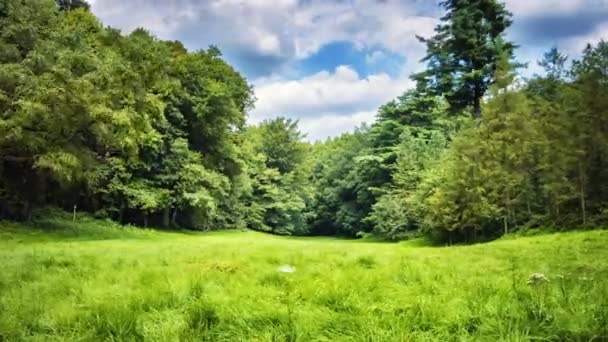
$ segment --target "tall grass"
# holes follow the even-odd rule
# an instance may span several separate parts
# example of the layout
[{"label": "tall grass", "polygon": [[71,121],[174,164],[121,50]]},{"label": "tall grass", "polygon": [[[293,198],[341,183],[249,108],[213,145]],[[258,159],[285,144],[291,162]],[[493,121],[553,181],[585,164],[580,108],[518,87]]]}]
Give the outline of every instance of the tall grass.
[{"label": "tall grass", "polygon": [[[189,235],[128,229],[93,220],[75,223],[58,220],[52,230],[39,226],[35,229],[6,223],[0,225],[0,341],[404,341],[413,340],[459,341],[466,340],[497,341],[522,341],[526,340],[573,341],[605,340],[608,335],[608,231],[570,233],[502,240],[482,245],[447,248],[421,247],[415,244],[387,244],[327,239],[299,239],[275,237],[251,232],[235,232]],[[549,281],[527,284],[532,273],[542,273]],[[288,274],[276,272],[282,264],[294,265],[298,271]]]}]

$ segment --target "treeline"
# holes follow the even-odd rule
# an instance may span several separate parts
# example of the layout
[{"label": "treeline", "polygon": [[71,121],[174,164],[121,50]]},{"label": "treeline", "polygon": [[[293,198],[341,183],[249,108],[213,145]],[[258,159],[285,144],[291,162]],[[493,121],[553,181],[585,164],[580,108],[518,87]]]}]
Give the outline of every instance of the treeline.
[{"label": "treeline", "polygon": [[178,42],[160,41],[141,28],[126,36],[111,28],[104,28],[81,1],[7,0],[0,2],[0,215],[4,218],[24,219],[30,217],[34,209],[51,205],[69,209],[73,207],[124,222],[163,225],[181,225],[192,228],[229,227],[241,225],[245,210],[240,203],[248,188],[242,184],[242,175],[246,174],[248,158],[241,148],[243,137],[239,132],[245,126],[245,111],[253,105],[253,92],[244,78],[221,59],[217,48],[190,53]]},{"label": "treeline", "polygon": [[314,233],[355,235],[361,232],[392,240],[405,239],[422,233],[438,242],[446,243],[492,239],[521,228],[550,227],[563,229],[604,227],[608,226],[608,43],[602,41],[583,50],[581,59],[568,63],[567,57],[554,48],[547,52],[539,62],[546,72],[526,80],[517,74],[522,65],[514,59],[515,44],[506,40],[505,31],[511,24],[511,15],[500,2],[491,0],[465,1],[442,1],[446,13],[433,38],[419,38],[427,45],[426,70],[412,76],[417,87],[379,109],[375,124],[314,147],[318,150],[312,180],[317,191],[312,208],[311,228]]},{"label": "treeline", "polygon": [[247,227],[279,234],[306,234],[311,190],[307,179],[309,172],[304,163],[309,150],[297,128],[297,123],[281,118],[253,127],[246,127],[246,113],[255,103],[252,88],[240,74],[222,60],[220,51],[213,47],[204,51],[188,52],[179,41],[160,41],[142,28],[124,36],[119,30],[103,26],[89,11],[86,1],[7,0],[0,2],[0,219],[30,219],[36,210],[51,207],[90,212],[99,217],[145,226],[179,227],[204,230]]},{"label": "treeline", "polygon": [[427,47],[426,70],[412,76],[417,86],[379,109],[376,123],[322,143],[306,144],[294,120],[280,118],[247,127],[246,114],[255,103],[254,91],[244,78],[223,60],[217,48],[189,53],[180,42],[160,40],[141,28],[127,35],[99,23],[84,1],[0,0],[0,219],[30,219],[34,210],[50,206],[85,211],[124,223],[208,230],[246,227],[277,234],[358,236],[367,232],[388,240],[399,240],[423,233],[439,242],[475,241],[494,238],[523,227],[599,227],[608,223],[608,44],[604,42],[586,48],[580,60],[571,63],[555,48],[540,61],[547,73],[525,80],[518,76],[519,64],[512,58],[515,45],[504,38],[512,19],[502,3],[494,0],[443,1],[446,14],[434,37],[420,39]]},{"label": "treeline", "polygon": [[448,101],[417,89],[380,108],[377,123],[354,134],[347,134],[317,147],[326,154],[318,168],[317,183],[322,189],[317,198],[318,227],[328,227],[329,222],[336,223],[335,232],[370,232],[390,240],[398,240],[423,233],[439,242],[454,242],[487,240],[524,228],[551,227],[562,229],[607,227],[608,221],[608,43],[602,41],[596,46],[588,46],[579,60],[566,67],[566,57],[556,49],[549,51],[541,61],[547,72],[526,81],[517,79],[511,64],[497,67],[496,78],[485,97],[480,119],[473,119],[470,112],[452,113]]}]

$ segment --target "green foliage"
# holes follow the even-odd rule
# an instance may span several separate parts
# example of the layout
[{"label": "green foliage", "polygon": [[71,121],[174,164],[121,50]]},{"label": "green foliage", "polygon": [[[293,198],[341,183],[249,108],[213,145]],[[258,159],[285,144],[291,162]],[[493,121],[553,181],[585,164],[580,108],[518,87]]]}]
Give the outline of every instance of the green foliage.
[{"label": "green foliage", "polygon": [[314,235],[339,235],[355,237],[358,232],[368,230],[367,224],[362,220],[368,215],[373,203],[373,195],[369,189],[370,181],[374,182],[374,175],[382,158],[371,155],[365,156],[370,148],[368,128],[364,127],[351,134],[346,134],[321,144],[313,145],[315,162],[311,178],[316,190],[311,208],[314,215],[311,219],[310,226]]},{"label": "green foliage", "polygon": [[387,240],[407,239],[422,232],[436,242],[487,241],[526,227],[548,226],[559,227],[600,227],[605,224],[606,186],[606,158],[605,109],[606,76],[605,71],[607,44],[601,41],[597,47],[587,47],[581,60],[574,62],[571,70],[566,69],[564,56],[556,49],[550,50],[539,64],[546,69],[546,74],[522,83],[516,72],[517,66],[511,62],[511,51],[500,51],[493,57],[492,80],[488,85],[482,120],[474,124],[462,115],[454,115],[440,97],[432,94],[426,82],[419,82],[416,89],[380,108],[376,122],[368,129],[317,145],[312,180],[317,190],[312,207],[313,215],[311,226],[313,234],[337,234],[354,236],[371,231],[376,237]]},{"label": "green foliage", "polygon": [[56,0],[57,4],[60,10],[65,11],[69,11],[77,9],[83,9],[87,11],[90,10],[90,5],[87,1],[83,0]]},{"label": "green foliage", "polygon": [[374,225],[373,231],[375,235],[391,240],[400,240],[412,237],[421,226],[420,209],[421,211],[420,199],[414,196],[427,171],[433,167],[436,162],[441,156],[446,148],[448,142],[444,133],[440,130],[431,130],[412,128],[406,128],[401,137],[401,142],[397,149],[397,161],[394,169],[392,186],[379,198],[378,202],[374,204],[372,213],[365,219]]},{"label": "green foliage", "polygon": [[496,72],[496,82],[490,91],[491,98],[487,101],[481,123],[460,132],[451,145],[445,157],[422,182],[421,191],[417,196],[422,201],[425,230],[438,241],[471,241],[493,238],[527,226],[548,225],[561,227],[578,225],[588,227],[603,224],[602,208],[607,198],[603,190],[606,174],[603,170],[608,156],[604,151],[606,137],[601,132],[605,119],[605,108],[594,107],[601,98],[590,98],[591,90],[588,86],[605,90],[606,74],[583,71],[598,68],[605,63],[605,43],[600,43],[597,48],[587,48],[580,62],[575,62],[571,73],[573,80],[568,81],[563,70],[564,58],[557,50],[550,51],[541,64],[547,68],[547,76],[534,79],[524,89],[513,85],[514,74],[509,67],[508,58],[504,58]]},{"label": "green foliage", "polygon": [[297,126],[298,122],[283,118],[279,118],[266,121],[256,128],[250,128],[250,130],[258,130],[254,133],[254,140],[260,141],[254,148],[254,152],[265,156],[265,163],[267,168],[275,169],[281,174],[285,174],[293,172],[304,160],[306,151],[306,146],[301,142],[304,137],[298,130]]},{"label": "green foliage", "polygon": [[251,192],[242,198],[247,204],[247,223],[250,228],[282,235],[304,235],[308,233],[307,220],[307,207],[311,197],[311,189],[307,178],[308,170],[307,156],[308,146],[302,141],[303,135],[298,131],[297,122],[282,118],[266,121],[257,126],[249,127],[245,135],[249,143],[246,147],[250,156],[248,167],[251,184]]},{"label": "green foliage", "polygon": [[505,9],[505,4],[497,0],[445,0],[440,3],[447,12],[435,30],[437,35],[429,39],[420,38],[427,46],[427,56],[422,60],[428,63],[428,69],[412,77],[417,80],[421,81],[435,93],[445,97],[455,112],[465,109],[472,109],[473,117],[477,118],[481,117],[481,101],[489,86],[494,83],[498,62],[501,56],[505,54],[512,58],[515,45],[507,41],[505,31],[511,24],[511,14]]},{"label": "green foliage", "polygon": [[190,53],[174,44],[160,41],[141,28],[125,36],[116,30],[103,27],[88,10],[88,5],[82,1],[34,1],[27,4],[13,0],[3,2],[0,37],[3,54],[0,58],[0,185],[2,200],[0,217],[29,218],[34,208],[53,204],[68,209],[74,206],[125,222],[182,225],[203,230],[235,223],[230,205],[239,193],[232,188],[242,173],[243,158],[238,154],[239,142],[235,129],[243,128],[246,111],[252,104],[252,89],[241,76],[222,60],[218,49]]}]

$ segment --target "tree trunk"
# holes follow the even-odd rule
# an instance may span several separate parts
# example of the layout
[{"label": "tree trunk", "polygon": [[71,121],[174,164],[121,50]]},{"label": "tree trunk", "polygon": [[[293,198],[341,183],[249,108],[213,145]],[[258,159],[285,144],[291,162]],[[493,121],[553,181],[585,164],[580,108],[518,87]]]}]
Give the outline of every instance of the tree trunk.
[{"label": "tree trunk", "polygon": [[473,114],[472,114],[474,119],[478,119],[481,118],[481,112],[482,114],[481,107],[481,93],[478,85],[475,86],[474,95]]},{"label": "tree trunk", "polygon": [[473,118],[476,119],[482,118],[481,117],[481,112],[480,101],[481,100],[477,99],[474,101],[476,102],[474,106]]},{"label": "tree trunk", "polygon": [[586,223],[586,210],[585,191],[584,178],[583,171],[582,162],[579,162],[579,191],[580,201],[582,216],[582,224],[585,225]]},{"label": "tree trunk", "polygon": [[27,221],[31,221],[32,217],[32,209],[31,201],[27,200],[25,203],[24,210],[24,216]]},{"label": "tree trunk", "polygon": [[508,229],[509,229],[508,225],[510,213],[510,198],[509,193],[510,192],[506,191],[505,196],[505,214],[503,217],[504,230],[504,234],[507,235],[508,233]]},{"label": "tree trunk", "polygon": [[144,227],[147,228],[148,226],[148,213],[145,213],[144,216]]},{"label": "tree trunk", "polygon": [[98,197],[94,194],[91,193],[90,196],[91,199],[90,202],[94,213],[95,212],[99,211],[99,201]]},{"label": "tree trunk", "polygon": [[38,175],[36,182],[36,190],[37,196],[36,194],[34,202],[36,206],[43,206],[47,204],[46,197],[47,192],[48,194],[48,189],[46,179],[46,173],[41,171]]},{"label": "tree trunk", "polygon": [[163,212],[163,226],[164,228],[168,228],[169,227],[171,222],[170,221],[171,208],[170,205],[166,205]]},{"label": "tree trunk", "polygon": [[172,216],[171,221],[172,226],[175,227],[177,226],[177,215],[178,211],[177,207],[175,208],[174,208]]},{"label": "tree trunk", "polygon": [[121,224],[123,224],[124,215],[125,207],[124,202],[121,202],[119,211],[119,215],[118,222]]}]

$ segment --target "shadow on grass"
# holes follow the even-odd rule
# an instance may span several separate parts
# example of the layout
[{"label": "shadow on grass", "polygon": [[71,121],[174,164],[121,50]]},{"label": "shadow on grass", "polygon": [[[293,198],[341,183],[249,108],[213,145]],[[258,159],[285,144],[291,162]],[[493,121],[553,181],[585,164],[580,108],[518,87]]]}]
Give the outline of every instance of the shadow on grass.
[{"label": "shadow on grass", "polygon": [[430,244],[426,243],[424,239],[418,238],[413,240],[401,241],[390,241],[383,239],[377,237],[370,234],[362,237],[331,236],[297,236],[275,235],[270,234],[266,233],[261,233],[259,234],[270,235],[279,239],[282,239],[294,241],[321,242],[325,242],[329,243],[336,242],[347,242],[363,244],[385,244],[387,245],[404,243],[414,241],[418,241],[416,246],[431,246]]},{"label": "shadow on grass", "polygon": [[193,231],[150,228],[141,228],[129,225],[122,225],[110,220],[105,220],[97,219],[85,214],[78,214],[75,220],[61,217],[39,217],[30,222],[0,221],[0,241],[10,241],[19,243],[24,242],[65,242],[74,241],[119,240],[151,239],[165,237],[169,234],[188,236],[200,235],[201,232]]}]

